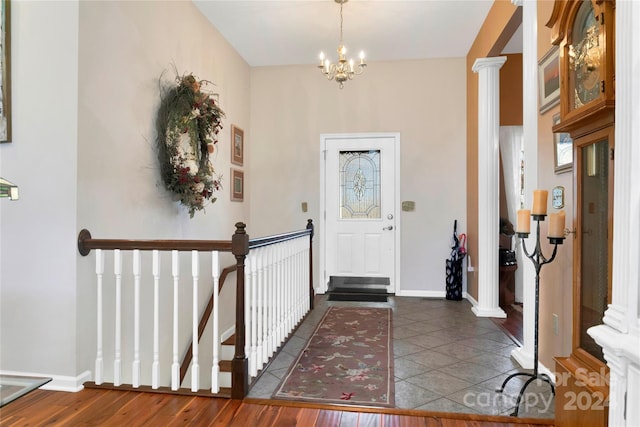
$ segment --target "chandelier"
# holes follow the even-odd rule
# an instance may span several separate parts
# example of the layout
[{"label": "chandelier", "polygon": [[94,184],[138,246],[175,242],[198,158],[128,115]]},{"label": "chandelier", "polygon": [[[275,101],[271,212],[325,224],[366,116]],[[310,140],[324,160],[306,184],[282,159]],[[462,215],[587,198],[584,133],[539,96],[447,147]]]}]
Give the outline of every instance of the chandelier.
[{"label": "chandelier", "polygon": [[346,80],[351,79],[356,75],[362,74],[367,64],[364,61],[364,52],[361,51],[359,57],[360,61],[356,68],[353,59],[346,60],[346,49],[343,43],[343,5],[349,0],[335,0],[336,3],[340,4],[340,42],[337,49],[338,59],[338,63],[332,63],[325,56],[323,52],[320,53],[320,62],[318,67],[328,80],[334,80],[339,84],[339,88],[342,89]]}]

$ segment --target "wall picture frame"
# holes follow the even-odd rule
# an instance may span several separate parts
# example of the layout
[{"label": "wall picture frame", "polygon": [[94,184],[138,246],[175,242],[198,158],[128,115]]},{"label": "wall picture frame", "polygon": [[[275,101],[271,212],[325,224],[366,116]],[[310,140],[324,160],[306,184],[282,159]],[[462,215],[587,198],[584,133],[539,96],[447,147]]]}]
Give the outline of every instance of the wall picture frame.
[{"label": "wall picture frame", "polygon": [[231,143],[232,147],[231,154],[231,162],[236,165],[243,166],[244,148],[244,131],[240,128],[232,124],[231,129]]},{"label": "wall picture frame", "polygon": [[243,171],[237,169],[231,168],[231,201],[237,201],[242,202],[244,194],[244,175]]},{"label": "wall picture frame", "polygon": [[11,63],[11,54],[10,0],[0,0],[0,82],[0,143],[11,142],[12,137],[11,132]]},{"label": "wall picture frame", "polygon": [[538,80],[539,96],[540,114],[544,113],[559,103],[560,97],[560,78],[559,55],[559,46],[554,46],[540,59],[538,66]]},{"label": "wall picture frame", "polygon": [[[569,133],[554,133],[554,170],[556,174],[567,172],[572,170],[573,162],[573,141]],[[553,116],[553,125],[560,123],[560,114],[558,113]]]}]

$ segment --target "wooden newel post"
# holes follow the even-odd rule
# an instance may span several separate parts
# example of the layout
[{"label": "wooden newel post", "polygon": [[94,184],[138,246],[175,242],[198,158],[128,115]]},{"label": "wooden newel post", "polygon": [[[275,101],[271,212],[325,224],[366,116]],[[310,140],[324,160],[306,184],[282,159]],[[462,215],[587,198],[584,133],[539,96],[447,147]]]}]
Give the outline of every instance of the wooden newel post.
[{"label": "wooden newel post", "polygon": [[235,354],[232,363],[232,390],[231,395],[232,399],[242,399],[247,395],[249,387],[249,383],[248,360],[245,353],[245,259],[249,252],[249,237],[246,233],[246,224],[239,222],[235,224],[236,230],[232,238],[232,252],[236,259],[237,288],[236,289],[236,329]]},{"label": "wooden newel post", "polygon": [[315,294],[313,284],[313,253],[312,249],[313,245],[314,230],[314,226],[312,220],[313,219],[308,219],[306,229],[310,231],[310,236],[309,259],[309,287],[310,309],[313,310],[314,308],[314,302]]}]

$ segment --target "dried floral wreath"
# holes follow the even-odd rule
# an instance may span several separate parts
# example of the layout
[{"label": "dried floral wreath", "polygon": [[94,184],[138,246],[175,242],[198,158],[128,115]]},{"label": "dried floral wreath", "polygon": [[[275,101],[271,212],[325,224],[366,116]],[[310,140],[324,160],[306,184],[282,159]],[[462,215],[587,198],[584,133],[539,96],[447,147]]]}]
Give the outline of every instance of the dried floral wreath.
[{"label": "dried floral wreath", "polygon": [[209,94],[201,91],[201,86],[210,82],[198,79],[191,74],[176,77],[176,87],[169,88],[162,93],[160,106],[157,119],[158,151],[161,175],[167,189],[176,194],[180,202],[189,209],[190,218],[193,218],[195,212],[204,209],[207,201],[216,202],[213,192],[221,189],[221,178],[217,175],[208,157],[213,152],[222,125],[221,120],[225,116],[218,104],[216,94]]}]

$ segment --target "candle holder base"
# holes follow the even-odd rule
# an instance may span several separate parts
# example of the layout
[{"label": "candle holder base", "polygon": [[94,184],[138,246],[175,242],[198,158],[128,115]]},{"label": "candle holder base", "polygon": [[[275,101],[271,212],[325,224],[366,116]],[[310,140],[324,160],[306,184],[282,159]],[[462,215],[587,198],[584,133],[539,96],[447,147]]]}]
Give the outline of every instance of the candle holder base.
[{"label": "candle holder base", "polygon": [[526,389],[531,383],[537,379],[539,379],[549,384],[553,395],[555,396],[555,388],[552,382],[550,377],[546,374],[541,374],[537,372],[536,368],[533,373],[526,373],[520,372],[512,374],[507,377],[502,384],[501,388],[496,390],[497,393],[502,393],[504,390],[508,382],[512,379],[519,376],[524,376],[529,378],[524,384],[521,388],[517,399],[516,404],[514,411],[509,415],[517,417],[518,416],[519,408],[521,401]]},{"label": "candle holder base", "polygon": [[550,243],[558,245],[559,244],[561,245],[565,239],[564,237],[548,237]]}]

